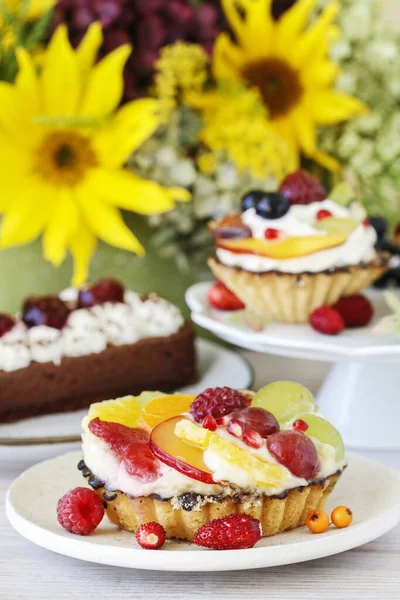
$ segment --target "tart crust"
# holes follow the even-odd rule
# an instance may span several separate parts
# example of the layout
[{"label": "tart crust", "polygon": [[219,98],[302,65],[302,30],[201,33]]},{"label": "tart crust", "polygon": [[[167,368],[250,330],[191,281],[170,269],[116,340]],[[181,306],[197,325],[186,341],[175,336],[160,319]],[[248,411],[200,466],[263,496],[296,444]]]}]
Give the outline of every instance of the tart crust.
[{"label": "tart crust", "polygon": [[214,519],[237,513],[246,513],[259,520],[262,525],[263,537],[269,537],[304,525],[308,514],[311,510],[323,508],[329,495],[332,491],[340,477],[341,473],[334,474],[321,481],[314,482],[307,486],[295,488],[279,496],[256,496],[245,494],[221,497],[211,496],[197,496],[197,503],[186,506],[177,499],[160,499],[153,496],[132,498],[120,491],[111,492],[85,467],[82,472],[105,505],[105,509],[109,520],[123,530],[135,532],[141,524],[156,521],[164,527],[167,538],[174,538],[182,540],[191,541],[200,527]]},{"label": "tart crust", "polygon": [[216,257],[209,259],[208,263],[215,277],[221,281],[250,309],[260,316],[288,323],[303,323],[308,322],[310,314],[316,309],[324,305],[334,305],[341,297],[360,293],[383,275],[388,270],[388,257],[382,253],[377,260],[372,262],[314,273],[307,272],[295,274],[273,271],[257,273],[248,271],[238,267],[227,266],[220,262]]}]

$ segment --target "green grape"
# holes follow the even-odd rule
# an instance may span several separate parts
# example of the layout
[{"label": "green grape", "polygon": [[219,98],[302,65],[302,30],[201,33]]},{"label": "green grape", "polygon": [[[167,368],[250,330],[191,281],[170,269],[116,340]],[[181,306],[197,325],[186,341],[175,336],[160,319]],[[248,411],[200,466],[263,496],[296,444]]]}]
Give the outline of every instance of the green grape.
[{"label": "green grape", "polygon": [[328,217],[316,222],[314,225],[315,228],[322,231],[326,231],[328,234],[337,235],[349,235],[357,228],[359,224],[356,220],[349,218],[344,218]]},{"label": "green grape", "polygon": [[314,438],[324,444],[328,444],[334,447],[336,451],[336,458],[339,462],[345,457],[345,450],[342,438],[336,428],[322,417],[314,414],[304,414],[298,417],[305,421],[309,426],[305,433],[309,436]]},{"label": "green grape", "polygon": [[293,419],[302,413],[313,411],[317,409],[313,396],[309,390],[303,386],[297,383],[288,381],[282,381],[280,382],[275,382],[263,388],[257,392],[253,398],[251,405],[265,409],[273,414],[281,425]]}]

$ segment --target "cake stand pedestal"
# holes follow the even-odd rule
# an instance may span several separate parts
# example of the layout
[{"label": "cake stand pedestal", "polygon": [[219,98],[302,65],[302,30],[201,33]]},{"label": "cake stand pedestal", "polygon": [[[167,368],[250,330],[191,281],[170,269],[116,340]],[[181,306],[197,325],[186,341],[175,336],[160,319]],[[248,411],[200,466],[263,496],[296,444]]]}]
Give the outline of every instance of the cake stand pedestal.
[{"label": "cake stand pedestal", "polygon": [[[400,451],[400,342],[395,336],[377,336],[374,332],[374,323],[388,312],[381,291],[368,292],[376,313],[375,321],[370,327],[347,331],[339,336],[331,337],[318,334],[308,324],[300,325],[272,323],[262,332],[253,332],[246,327],[239,315],[223,313],[210,308],[207,299],[208,282],[193,285],[187,292],[186,300],[192,311],[192,318],[195,323],[227,341],[240,347],[262,353],[294,358],[333,362],[334,363],[317,396],[317,402],[323,415],[339,429],[347,447],[365,450]],[[288,372],[287,379],[291,378]]]}]

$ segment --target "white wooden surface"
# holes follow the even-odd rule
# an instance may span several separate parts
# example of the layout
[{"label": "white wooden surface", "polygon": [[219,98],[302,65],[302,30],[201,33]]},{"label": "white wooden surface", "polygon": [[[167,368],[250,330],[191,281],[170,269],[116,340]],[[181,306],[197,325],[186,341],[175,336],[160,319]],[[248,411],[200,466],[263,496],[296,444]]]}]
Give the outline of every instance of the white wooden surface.
[{"label": "white wooden surface", "polygon": [[[400,600],[400,527],[378,540],[358,549],[339,555],[302,564],[263,570],[226,573],[196,574],[161,573],[130,570],[86,563],[51,553],[32,544],[21,537],[9,526],[3,508],[0,515],[0,600],[111,599],[115,600],[126,599],[223,599],[230,600],[238,598],[276,600],[280,599],[307,600],[314,598],[330,600]],[[330,365],[256,355],[246,351],[255,369],[256,388],[270,381],[285,378],[295,379],[308,385],[315,391]],[[37,461],[67,450],[70,447],[33,448],[29,451],[19,448],[8,450],[0,449],[0,502],[3,507],[6,490],[13,479],[23,470]],[[400,470],[400,456],[380,454],[375,457]]]}]

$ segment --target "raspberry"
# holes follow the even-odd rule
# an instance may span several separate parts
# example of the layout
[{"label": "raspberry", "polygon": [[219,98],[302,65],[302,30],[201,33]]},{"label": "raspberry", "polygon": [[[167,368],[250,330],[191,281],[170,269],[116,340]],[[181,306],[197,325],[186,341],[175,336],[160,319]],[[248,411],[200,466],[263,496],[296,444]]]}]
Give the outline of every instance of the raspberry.
[{"label": "raspberry", "polygon": [[343,331],[345,327],[345,324],[343,319],[339,312],[333,308],[327,306],[323,306],[313,311],[310,317],[310,324],[318,332],[329,335],[336,335]]},{"label": "raspberry", "polygon": [[149,522],[140,526],[136,533],[136,537],[137,541],[142,548],[147,549],[157,549],[161,547],[164,543],[166,538],[166,533],[163,527],[159,523],[155,522]]},{"label": "raspberry", "polygon": [[240,549],[245,549],[252,548],[262,537],[261,525],[260,521],[244,513],[242,514],[235,514],[222,518],[214,520],[200,528],[194,536],[194,543],[201,546],[217,550]]},{"label": "raspberry", "polygon": [[282,183],[280,187],[280,191],[286,198],[290,204],[307,205],[316,202],[320,202],[326,199],[327,195],[326,191],[320,182],[312,175],[306,171],[301,170],[287,176]]},{"label": "raspberry", "polygon": [[245,396],[241,393],[228,387],[218,387],[216,388],[207,388],[202,394],[198,395],[190,407],[190,412],[196,421],[200,423],[206,416],[210,415],[218,419],[235,411],[246,407],[247,402]]},{"label": "raspberry", "polygon": [[159,478],[159,463],[147,443],[139,442],[132,442],[127,448],[123,460],[125,468],[128,474],[138,479],[144,483],[148,483],[154,481]]},{"label": "raspberry", "polygon": [[57,507],[57,518],[59,523],[70,532],[79,535],[88,535],[94,531],[101,521],[104,515],[104,510],[103,503],[94,491],[83,487],[78,487],[66,493],[58,502]]},{"label": "raspberry", "polygon": [[132,428],[116,423],[102,421],[97,417],[89,422],[89,429],[95,436],[101,439],[118,455],[123,457],[129,445],[134,442],[144,443],[146,444],[149,440],[149,435],[145,430]]},{"label": "raspberry", "polygon": [[354,328],[367,326],[372,320],[374,313],[374,308],[368,299],[361,295],[354,295],[352,296],[342,297],[333,307],[341,316],[347,328]]},{"label": "raspberry", "polygon": [[80,289],[78,296],[78,308],[84,308],[91,307],[97,304],[103,304],[107,302],[120,303],[124,302],[124,287],[118,280],[104,278],[100,280],[90,288]]}]

